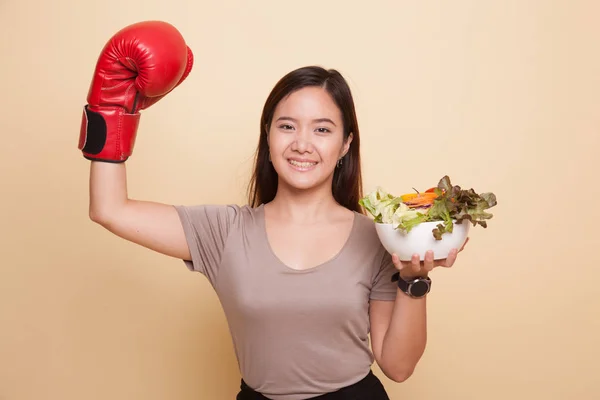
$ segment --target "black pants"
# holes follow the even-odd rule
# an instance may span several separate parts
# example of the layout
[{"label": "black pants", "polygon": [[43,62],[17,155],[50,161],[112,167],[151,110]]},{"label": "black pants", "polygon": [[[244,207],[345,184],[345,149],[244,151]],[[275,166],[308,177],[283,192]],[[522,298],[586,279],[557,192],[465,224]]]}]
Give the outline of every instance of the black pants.
[{"label": "black pants", "polygon": [[[340,389],[336,391],[305,400],[390,400],[380,380],[370,371],[367,376],[360,381],[352,385]],[[269,400],[269,398],[251,389],[242,379],[241,384],[241,390],[237,395],[236,400]]]}]

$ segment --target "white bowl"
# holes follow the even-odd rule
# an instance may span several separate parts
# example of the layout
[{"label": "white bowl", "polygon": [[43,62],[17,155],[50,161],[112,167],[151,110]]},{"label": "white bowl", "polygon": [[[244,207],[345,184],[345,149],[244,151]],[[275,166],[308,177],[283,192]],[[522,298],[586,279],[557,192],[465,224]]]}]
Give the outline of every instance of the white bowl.
[{"label": "white bowl", "polygon": [[471,225],[470,221],[463,221],[461,224],[453,223],[453,233],[444,233],[441,240],[436,240],[433,235],[432,230],[441,222],[435,221],[421,223],[414,227],[409,233],[405,233],[398,229],[394,229],[393,224],[375,223],[378,236],[384,248],[391,254],[396,253],[401,261],[409,261],[415,253],[419,254],[421,260],[424,260],[426,251],[433,250],[435,260],[443,259],[447,257],[449,253],[453,248],[460,249],[466,241]]}]

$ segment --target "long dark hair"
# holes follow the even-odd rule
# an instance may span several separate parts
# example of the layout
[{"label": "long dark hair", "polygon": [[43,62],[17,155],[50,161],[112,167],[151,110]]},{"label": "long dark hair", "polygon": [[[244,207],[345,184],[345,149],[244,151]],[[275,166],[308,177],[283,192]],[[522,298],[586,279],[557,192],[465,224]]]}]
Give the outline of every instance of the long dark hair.
[{"label": "long dark hair", "polygon": [[360,153],[360,136],[353,97],[350,89],[346,81],[338,71],[333,69],[328,70],[318,66],[308,66],[291,71],[279,80],[270,93],[264,105],[260,122],[260,135],[258,144],[255,154],[254,169],[248,188],[248,202],[250,206],[255,207],[273,200],[277,192],[278,176],[269,158],[268,133],[276,107],[281,100],[293,92],[305,87],[314,86],[325,88],[342,113],[344,141],[352,132],[353,138],[347,153],[343,158],[340,166],[335,169],[332,185],[332,192],[335,200],[341,205],[353,211],[365,213],[359,203],[359,199],[363,196]]}]

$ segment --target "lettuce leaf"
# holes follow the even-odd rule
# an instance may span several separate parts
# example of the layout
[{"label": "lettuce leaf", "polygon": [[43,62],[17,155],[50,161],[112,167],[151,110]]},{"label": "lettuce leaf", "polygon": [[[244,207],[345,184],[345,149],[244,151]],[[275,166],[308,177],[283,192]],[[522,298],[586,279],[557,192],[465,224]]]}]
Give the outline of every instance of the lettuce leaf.
[{"label": "lettuce leaf", "polygon": [[432,205],[427,210],[413,209],[403,202],[400,197],[396,197],[388,193],[379,187],[373,192],[359,200],[359,204],[363,206],[374,218],[374,222],[381,223],[392,223],[394,227],[408,233],[416,226],[422,222],[437,221],[441,222],[431,231],[436,240],[441,240],[443,234],[453,232],[454,223],[470,223],[487,228],[487,221],[494,216],[487,210],[498,204],[495,194],[488,192],[478,194],[472,189],[464,190],[459,186],[453,184],[447,175],[440,179],[437,186],[433,190],[437,196]]},{"label": "lettuce leaf", "polygon": [[374,217],[374,221],[380,223],[391,223],[392,216],[396,210],[397,206],[401,203],[401,199],[393,196],[382,189],[379,186],[376,190],[359,200],[359,204],[365,208]]},{"label": "lettuce leaf", "polygon": [[426,214],[419,212],[419,210],[412,209],[407,205],[401,202],[396,209],[391,219],[395,229],[400,229],[407,233],[415,226],[422,222],[426,221],[428,217]]},{"label": "lettuce leaf", "polygon": [[444,232],[452,232],[452,220],[459,224],[465,221],[471,222],[475,226],[479,225],[485,228],[487,227],[487,221],[494,215],[486,211],[497,204],[496,196],[490,192],[480,194],[476,193],[473,189],[463,190],[460,186],[452,184],[449,176],[444,176],[439,182],[434,192],[439,196],[434,201],[434,203],[429,213],[431,220],[441,220],[444,224],[438,224],[437,228],[433,231],[435,238],[439,240]]}]

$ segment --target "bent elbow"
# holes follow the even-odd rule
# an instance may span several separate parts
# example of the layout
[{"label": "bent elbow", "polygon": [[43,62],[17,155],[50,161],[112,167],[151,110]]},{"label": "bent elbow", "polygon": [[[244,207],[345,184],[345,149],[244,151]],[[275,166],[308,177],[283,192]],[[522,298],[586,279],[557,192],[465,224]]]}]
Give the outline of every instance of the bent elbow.
[{"label": "bent elbow", "polygon": [[391,380],[397,383],[402,383],[406,381],[413,375],[414,371],[414,369],[407,369],[403,370],[400,370],[392,372],[386,373],[386,376]]},{"label": "bent elbow", "polygon": [[105,218],[103,213],[99,212],[99,211],[92,208],[90,208],[88,213],[89,217],[90,220],[95,223],[101,224],[104,218]]},{"label": "bent elbow", "polygon": [[103,210],[96,209],[94,208],[90,208],[89,213],[89,217],[91,221],[104,227],[108,226],[110,222],[110,214]]}]

